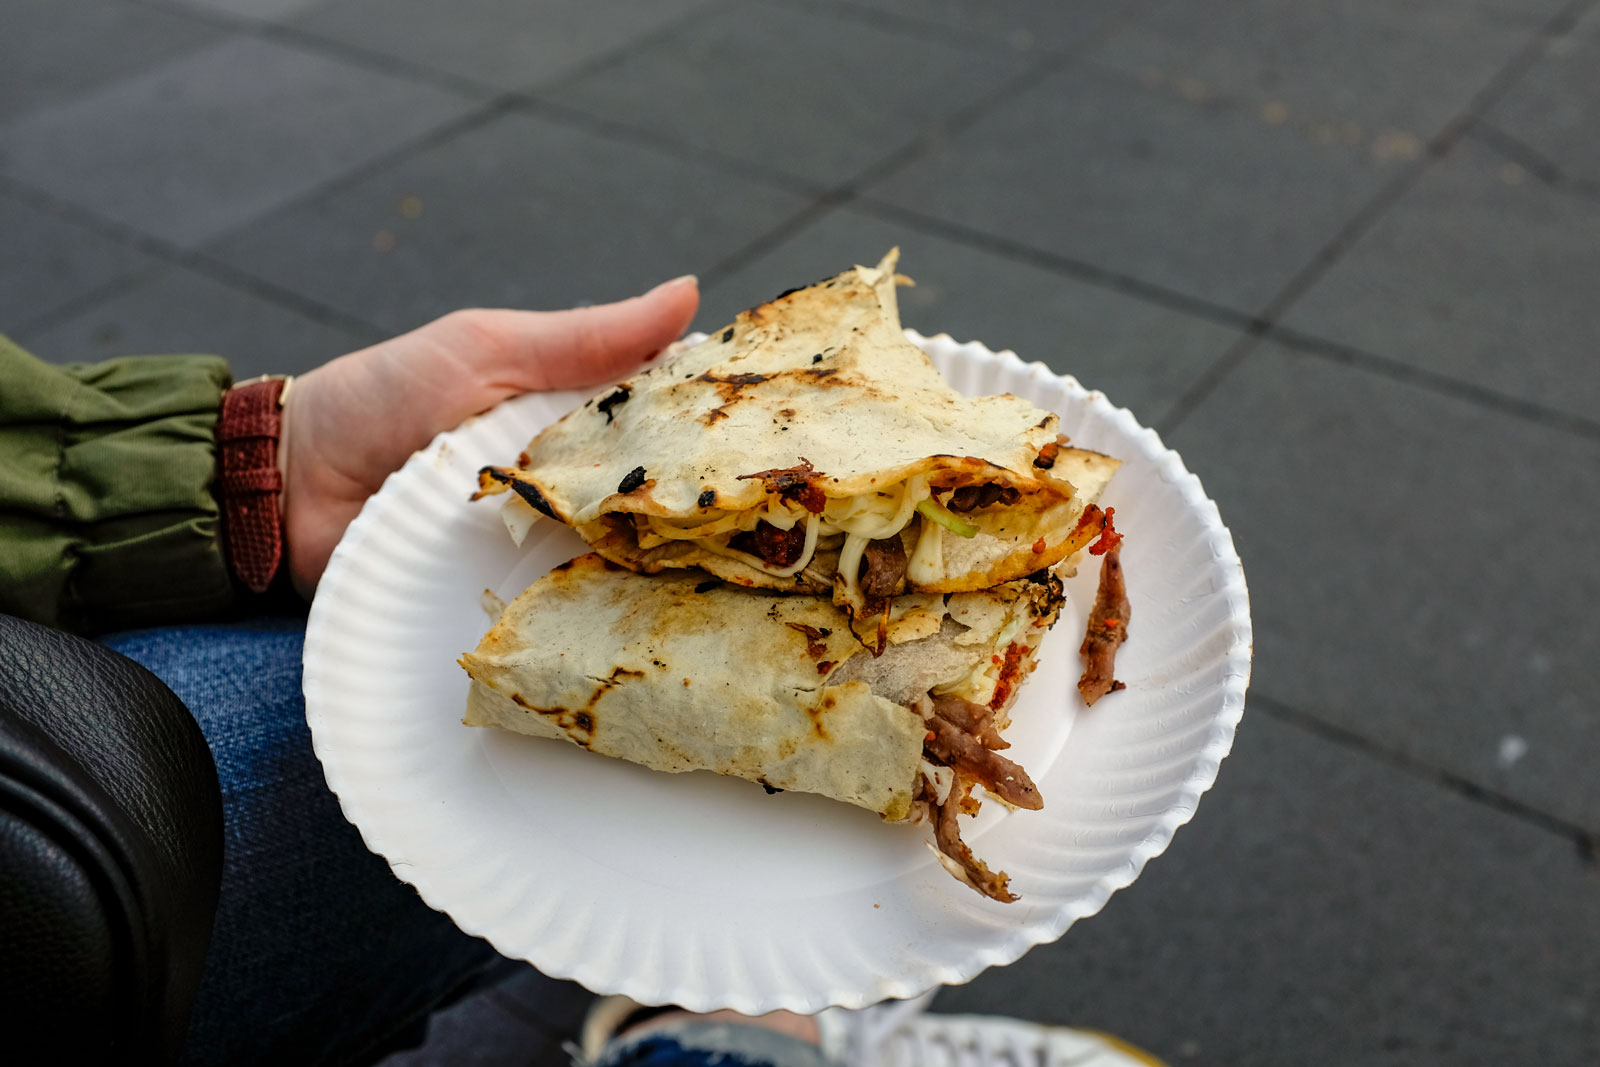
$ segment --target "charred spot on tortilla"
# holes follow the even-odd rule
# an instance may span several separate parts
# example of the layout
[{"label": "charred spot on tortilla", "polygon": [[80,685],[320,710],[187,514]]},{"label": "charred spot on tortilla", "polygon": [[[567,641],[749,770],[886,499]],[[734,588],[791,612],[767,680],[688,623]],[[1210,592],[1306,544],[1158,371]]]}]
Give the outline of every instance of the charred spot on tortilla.
[{"label": "charred spot on tortilla", "polygon": [[748,373],[725,375],[717,375],[710,372],[706,372],[699,376],[699,380],[722,385],[729,385],[735,388],[731,391],[736,392],[743,387],[761,384],[775,376],[771,374]]},{"label": "charred spot on tortilla", "polygon": [[697,502],[698,506],[702,508],[709,508],[715,505],[717,498],[717,494],[715,489],[708,489],[700,492]]},{"label": "charred spot on tortilla", "polygon": [[824,357],[822,353],[816,353],[812,358],[812,364],[814,365],[821,362]]},{"label": "charred spot on tortilla", "polygon": [[724,343],[731,341],[734,333],[734,329],[731,325],[723,333],[721,337],[721,342]]},{"label": "charred spot on tortilla", "polygon": [[782,788],[773,786],[764,779],[758,782],[769,796],[784,792]]},{"label": "charred spot on tortilla", "polygon": [[514,703],[523,709],[542,716],[560,719],[569,715],[568,709],[559,706],[553,707],[541,707],[532,704],[519,693],[512,693],[511,698]]},{"label": "charred spot on tortilla", "polygon": [[630,386],[626,384],[621,384],[612,392],[598,402],[598,410],[605,414],[608,425],[614,421],[614,409],[628,400],[632,391]]},{"label": "charred spot on tortilla", "polygon": [[489,477],[506,485],[531,506],[546,516],[560,522],[565,522],[548,502],[535,484],[516,478],[509,473],[498,468],[488,467],[483,470]]},{"label": "charred spot on tortilla", "polygon": [[625,494],[630,493],[640,488],[645,483],[646,467],[638,466],[625,475],[618,485],[617,492]]}]

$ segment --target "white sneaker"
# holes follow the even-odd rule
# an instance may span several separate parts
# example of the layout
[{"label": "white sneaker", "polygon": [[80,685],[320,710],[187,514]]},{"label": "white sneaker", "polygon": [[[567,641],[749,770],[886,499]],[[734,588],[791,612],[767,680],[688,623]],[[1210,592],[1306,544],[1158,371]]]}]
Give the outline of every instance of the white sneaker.
[{"label": "white sneaker", "polygon": [[[1161,1060],[1108,1034],[999,1017],[925,1014],[936,993],[936,988],[910,1000],[888,1001],[860,1010],[828,1009],[816,1016],[823,1053],[842,1067],[1167,1067]],[[642,1006],[625,996],[600,997],[588,1010],[578,1044],[566,1046],[575,1064],[592,1063],[626,1018]]]},{"label": "white sneaker", "polygon": [[831,1008],[817,1016],[824,1052],[843,1067],[1152,1067],[1166,1067],[1159,1059],[1107,1034],[998,1017],[923,1014],[935,991],[910,1000],[886,1002],[857,1012]]},{"label": "white sneaker", "polygon": [[566,1048],[574,1064],[589,1064],[597,1059],[607,1043],[629,1016],[642,1007],[638,1002],[620,994],[598,997],[588,1008],[576,1044],[569,1042]]}]

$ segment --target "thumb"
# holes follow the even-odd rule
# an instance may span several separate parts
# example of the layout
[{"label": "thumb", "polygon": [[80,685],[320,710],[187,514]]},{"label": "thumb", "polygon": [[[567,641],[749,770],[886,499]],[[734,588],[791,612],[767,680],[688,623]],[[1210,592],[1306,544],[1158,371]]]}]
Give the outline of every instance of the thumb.
[{"label": "thumb", "polygon": [[494,317],[490,324],[499,335],[500,383],[511,392],[563,389],[595,384],[619,377],[682,336],[695,315],[699,301],[697,278],[687,275],[662,284],[640,296],[606,305],[552,312],[497,310],[479,312]]}]

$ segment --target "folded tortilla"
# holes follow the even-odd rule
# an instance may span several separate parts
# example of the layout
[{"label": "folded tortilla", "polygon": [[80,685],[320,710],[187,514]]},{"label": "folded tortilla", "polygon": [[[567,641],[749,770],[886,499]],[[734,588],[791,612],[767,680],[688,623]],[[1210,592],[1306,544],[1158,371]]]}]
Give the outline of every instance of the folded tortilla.
[{"label": "folded tortilla", "polygon": [[542,514],[573,526],[596,552],[633,570],[650,573],[695,567],[741,585],[791,592],[827,593],[858,616],[873,617],[892,594],[983,590],[1052,566],[1097,537],[1103,518],[1093,503],[1119,464],[1108,456],[1064,446],[1056,416],[1010,394],[972,398],[953,389],[901,330],[896,303],[895,251],[874,268],[858,267],[749,310],[709,339],[598,395],[539,434],[513,466],[483,468],[479,495],[515,490],[522,523]]},{"label": "folded tortilla", "polygon": [[973,784],[1015,806],[1037,808],[1043,803],[1022,768],[998,755],[1011,706],[1044,635],[1058,616],[1063,597],[1060,580],[1047,571],[985,591],[902,597],[891,605],[887,650],[879,657],[869,655],[848,628],[848,615],[824,597],[771,595],[691,574],[643,578],[596,554],[587,554],[559,567],[508,604],[476,650],[459,660],[473,680],[464,722],[572,742],[592,752],[671,772],[710,770],[780,789],[817,793],[872,810],[890,821],[933,820],[942,859],[962,880],[997,899],[1010,899],[1003,878],[973,859],[955,831],[955,815],[977,810],[969,792]]}]

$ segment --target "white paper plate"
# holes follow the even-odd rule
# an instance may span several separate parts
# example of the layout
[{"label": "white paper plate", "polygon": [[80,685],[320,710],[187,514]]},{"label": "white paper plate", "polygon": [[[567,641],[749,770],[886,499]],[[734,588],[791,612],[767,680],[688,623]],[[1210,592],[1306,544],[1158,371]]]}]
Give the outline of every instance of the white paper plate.
[{"label": "white paper plate", "polygon": [[566,528],[542,521],[520,551],[509,543],[494,500],[468,503],[478,467],[514,458],[538,429],[581,402],[588,393],[526,395],[437,439],[388,480],[351,525],[329,564],[309,617],[303,686],[316,753],[348,819],[425,901],[508,955],[601,992],[703,1010],[814,1012],[832,1005],[855,1007],[969,980],[987,967],[1009,963],[1097,910],[1163,849],[1214,780],[1242,713],[1250,666],[1251,626],[1243,570],[1215,506],[1175,453],[1106,399],[1013,354],[907,332],[957,388],[972,395],[1011,392],[1060,415],[1072,442],[1125,460],[1101,503],[1116,507],[1133,618],[1116,670],[1128,687],[1086,710],[1076,690],[1080,643],[1099,568],[1091,558],[1068,586],[1072,598],[1014,708],[1010,755],[1031,772],[1045,799],[1044,811],[1007,813],[991,802],[963,833],[976,855],[1010,874],[1020,903],[998,905],[953,880],[924,845],[927,829],[885,825],[868,812],[802,793],[767,796],[759,786],[706,773],[663,775],[562,744],[461,725],[468,679],[454,661],[487,630],[483,589],[508,599],[585,546]]}]

